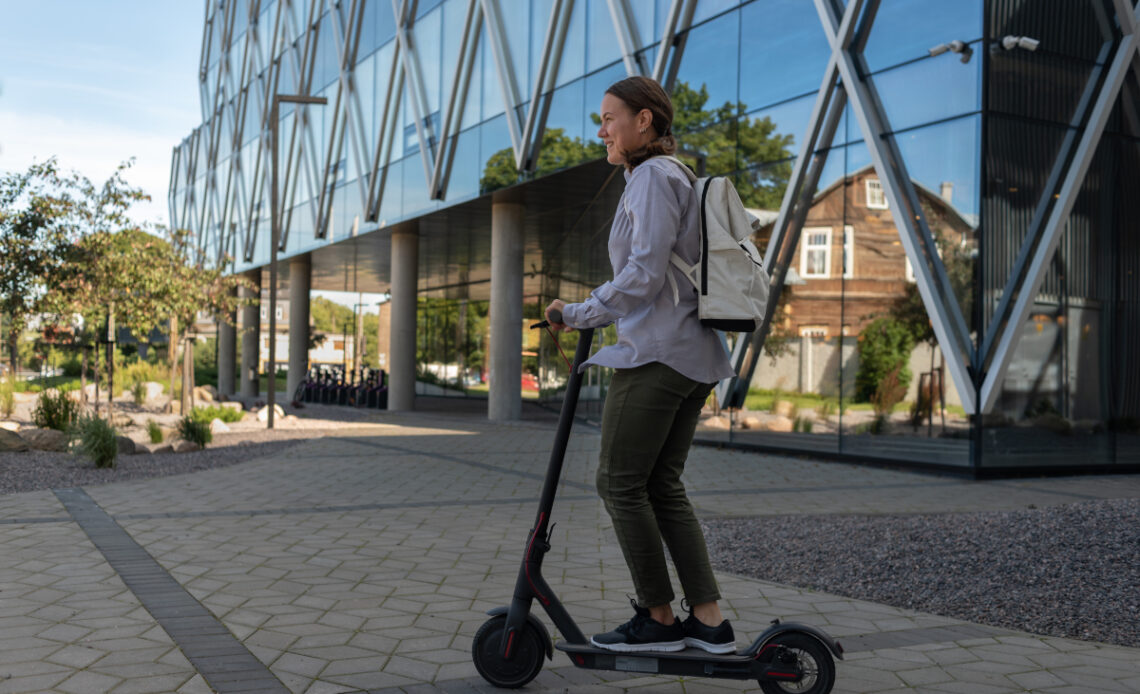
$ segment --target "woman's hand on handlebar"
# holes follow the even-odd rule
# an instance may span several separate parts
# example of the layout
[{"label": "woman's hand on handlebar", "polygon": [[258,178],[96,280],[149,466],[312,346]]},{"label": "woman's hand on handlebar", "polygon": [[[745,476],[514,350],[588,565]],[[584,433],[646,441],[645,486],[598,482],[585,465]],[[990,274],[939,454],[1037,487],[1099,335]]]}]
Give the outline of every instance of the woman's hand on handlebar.
[{"label": "woman's hand on handlebar", "polygon": [[552,330],[563,332],[571,332],[575,329],[562,322],[562,312],[565,306],[565,302],[559,299],[554,299],[544,311],[545,317],[550,324]]}]

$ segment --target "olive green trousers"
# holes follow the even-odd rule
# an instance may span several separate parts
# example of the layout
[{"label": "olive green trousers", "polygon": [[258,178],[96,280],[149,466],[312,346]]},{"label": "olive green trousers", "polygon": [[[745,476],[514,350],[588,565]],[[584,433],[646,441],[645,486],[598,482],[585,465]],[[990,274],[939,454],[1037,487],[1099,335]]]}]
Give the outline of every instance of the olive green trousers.
[{"label": "olive green trousers", "polygon": [[671,603],[675,597],[667,568],[663,544],[668,547],[686,600],[691,606],[720,599],[720,594],[711,568],[704,536],[681,479],[700,412],[714,384],[697,383],[664,364],[654,362],[635,368],[615,370],[603,409],[600,463],[596,477],[597,489],[611,518],[641,606],[648,608]]}]

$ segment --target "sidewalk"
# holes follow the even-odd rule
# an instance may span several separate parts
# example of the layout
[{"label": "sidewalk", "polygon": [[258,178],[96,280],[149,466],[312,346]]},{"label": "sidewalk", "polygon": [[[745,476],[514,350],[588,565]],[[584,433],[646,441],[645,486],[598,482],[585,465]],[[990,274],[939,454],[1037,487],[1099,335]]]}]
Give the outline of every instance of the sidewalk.
[{"label": "sidewalk", "polygon": [[[553,427],[548,421],[494,425],[478,414],[379,414],[376,425],[301,444],[283,455],[196,474],[105,486],[0,496],[0,694],[12,692],[307,692],[497,692],[477,676],[470,658],[471,638],[491,608],[508,603],[548,456]],[[1140,650],[1019,633],[723,574],[720,584],[740,641],[751,640],[775,617],[818,625],[844,643],[848,659],[839,663],[835,693],[1140,692]],[[980,482],[699,447],[692,451],[687,479],[701,515],[927,512],[1025,508],[1099,498],[1140,497],[1140,476],[1101,477]],[[586,634],[611,628],[628,618],[629,578],[591,481],[599,435],[589,427],[576,428],[554,517],[554,549],[546,558],[546,575]],[[558,651],[525,692],[701,692],[760,691],[756,682],[669,679],[577,669]]]}]

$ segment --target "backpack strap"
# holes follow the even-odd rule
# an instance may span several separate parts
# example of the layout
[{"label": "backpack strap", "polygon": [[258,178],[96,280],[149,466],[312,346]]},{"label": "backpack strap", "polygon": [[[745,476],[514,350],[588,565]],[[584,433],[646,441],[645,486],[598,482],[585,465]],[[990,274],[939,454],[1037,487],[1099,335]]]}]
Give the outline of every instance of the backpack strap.
[{"label": "backpack strap", "polygon": [[697,181],[698,177],[686,164],[676,157],[671,155],[660,155],[654,158],[664,159],[675,163],[680,167],[690,181],[694,183]]},{"label": "backpack strap", "polygon": [[[683,273],[683,274],[695,288],[699,286],[692,274],[697,266],[688,264],[675,252],[671,252],[670,263]],[[679,290],[675,279],[672,273],[667,273],[667,278],[672,290],[675,305],[679,305]]]}]

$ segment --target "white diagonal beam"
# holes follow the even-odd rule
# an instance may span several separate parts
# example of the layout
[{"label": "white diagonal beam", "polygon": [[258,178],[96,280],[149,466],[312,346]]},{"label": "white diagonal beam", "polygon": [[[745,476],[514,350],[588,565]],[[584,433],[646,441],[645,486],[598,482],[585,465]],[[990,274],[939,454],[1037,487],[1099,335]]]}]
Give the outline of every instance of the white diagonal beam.
[{"label": "white diagonal beam", "polygon": [[520,171],[533,171],[537,164],[538,156],[549,110],[549,106],[558,72],[573,7],[573,0],[555,0],[548,22],[542,57],[535,78],[522,137],[523,148],[516,160],[516,168]]},{"label": "white diagonal beam", "polygon": [[631,9],[625,0],[607,0],[612,20],[622,53],[623,62],[628,76],[649,75],[649,70],[644,61],[644,56],[639,53],[642,48],[638,30]]},{"label": "white diagonal beam", "polygon": [[463,118],[471,75],[477,53],[480,28],[482,23],[481,8],[478,0],[468,0],[464,24],[464,30],[457,56],[457,62],[447,103],[444,105],[440,137],[428,190],[431,199],[443,199],[445,194],[454,157],[456,142]]},{"label": "white diagonal beam", "polygon": [[506,119],[512,142],[513,150],[518,161],[523,147],[519,121],[517,115],[517,107],[520,102],[515,74],[505,30],[497,0],[481,0],[485,24],[500,86],[500,90],[504,101]]},{"label": "white diagonal beam", "polygon": [[415,129],[420,147],[420,154],[426,181],[430,184],[432,176],[433,145],[435,139],[430,122],[429,106],[415,43],[411,38],[416,12],[417,1],[390,0],[396,19],[396,39],[400,49],[405,82],[408,88],[409,101],[412,107]]},{"label": "white diagonal beam", "polygon": [[1103,135],[1105,126],[1122,88],[1126,75],[1138,57],[1137,28],[1140,9],[1134,10],[1123,0],[1115,0],[1118,20],[1123,34],[1105,77],[1074,157],[1035,252],[1025,280],[1022,285],[995,349],[993,361],[983,380],[980,396],[981,412],[989,411],[996,400],[1021,337],[1023,324],[1032,309],[1049,265]]},{"label": "white diagonal beam", "polygon": [[[922,209],[902,159],[896,149],[872,86],[860,77],[851,48],[843,46],[840,33],[841,21],[831,0],[815,0],[816,8],[832,46],[841,78],[854,114],[858,122],[875,169],[878,173],[903,245],[915,271],[916,281],[938,342],[946,354],[952,355],[947,363],[966,412],[975,412],[976,390],[969,368],[975,353],[958,304],[937,254],[932,235],[922,215]],[[871,6],[871,13],[877,8],[875,1]],[[844,21],[852,7],[849,3]],[[867,21],[873,22],[873,13]]]}]

